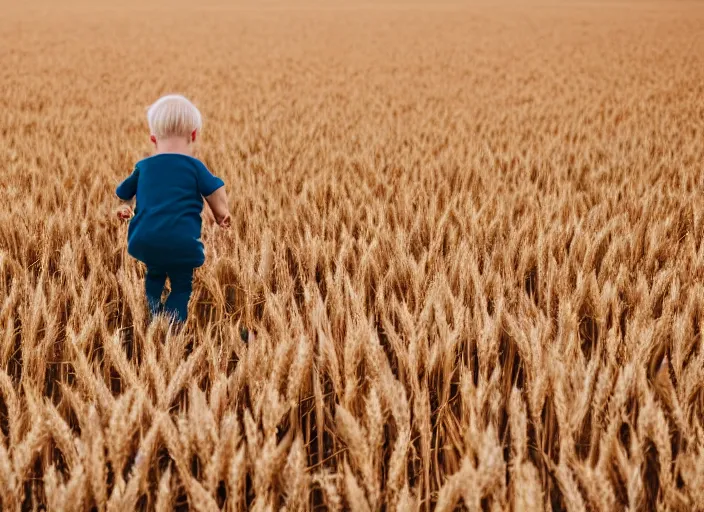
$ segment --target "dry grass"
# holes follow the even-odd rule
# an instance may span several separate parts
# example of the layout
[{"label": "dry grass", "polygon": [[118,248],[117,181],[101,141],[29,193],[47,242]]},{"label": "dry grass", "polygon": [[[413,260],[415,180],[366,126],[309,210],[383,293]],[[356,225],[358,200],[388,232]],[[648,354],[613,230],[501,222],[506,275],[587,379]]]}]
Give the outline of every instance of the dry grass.
[{"label": "dry grass", "polygon": [[[306,510],[450,510],[704,511],[704,280],[704,213],[701,200],[704,129],[704,8],[693,3],[427,4],[297,4],[297,8],[191,1],[174,10],[133,0],[99,8],[94,2],[4,1],[0,21],[0,395],[0,496],[2,510]],[[205,229],[208,264],[198,272],[190,325],[184,335],[171,336],[163,325],[146,326],[141,266],[126,255],[126,226],[112,217],[115,186],[149,150],[143,110],[158,94],[184,92],[200,105],[207,121],[199,155],[229,185],[235,221],[231,232]],[[257,340],[245,345],[237,335],[240,323],[256,328]]]}]

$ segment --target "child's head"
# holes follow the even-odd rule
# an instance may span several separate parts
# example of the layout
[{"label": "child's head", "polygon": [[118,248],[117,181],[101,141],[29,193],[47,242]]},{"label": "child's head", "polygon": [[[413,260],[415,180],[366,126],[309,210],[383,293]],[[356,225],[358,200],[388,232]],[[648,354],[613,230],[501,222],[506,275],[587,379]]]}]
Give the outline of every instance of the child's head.
[{"label": "child's head", "polygon": [[184,139],[189,142],[196,140],[196,133],[201,131],[202,118],[198,109],[186,98],[180,95],[168,95],[160,98],[148,109],[147,115],[152,142],[168,139]]}]

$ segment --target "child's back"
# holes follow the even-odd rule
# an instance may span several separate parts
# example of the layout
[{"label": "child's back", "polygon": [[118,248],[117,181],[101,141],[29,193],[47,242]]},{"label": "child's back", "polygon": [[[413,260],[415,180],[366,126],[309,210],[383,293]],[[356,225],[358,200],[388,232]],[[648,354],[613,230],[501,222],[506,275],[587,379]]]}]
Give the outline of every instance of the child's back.
[{"label": "child's back", "polygon": [[204,262],[204,252],[201,240],[201,215],[204,204],[203,197],[209,196],[225,184],[222,180],[212,175],[202,162],[188,155],[173,153],[160,153],[142,160],[136,164],[133,174],[118,187],[117,194],[121,199],[128,199],[136,195],[135,215],[130,224],[128,234],[128,250],[131,255],[148,265],[190,266],[199,268]]}]

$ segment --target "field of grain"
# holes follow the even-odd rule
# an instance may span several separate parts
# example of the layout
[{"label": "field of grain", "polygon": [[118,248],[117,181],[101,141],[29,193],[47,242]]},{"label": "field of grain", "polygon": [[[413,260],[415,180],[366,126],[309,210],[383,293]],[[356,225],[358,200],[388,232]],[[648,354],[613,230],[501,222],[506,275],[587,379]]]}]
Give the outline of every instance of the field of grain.
[{"label": "field of grain", "polygon": [[[190,510],[689,511],[704,510],[704,214],[701,199],[704,157],[704,5],[684,2],[353,2],[184,2],[0,0],[0,501],[1,510]],[[204,228],[208,262],[198,271],[189,326],[176,336],[162,323],[147,326],[142,267],[126,254],[126,225],[115,218],[115,187],[150,150],[145,113],[150,102],[167,92],[185,93],[199,106],[206,120],[197,154],[229,186],[233,229]],[[241,324],[257,331],[247,344],[238,337]]]}]

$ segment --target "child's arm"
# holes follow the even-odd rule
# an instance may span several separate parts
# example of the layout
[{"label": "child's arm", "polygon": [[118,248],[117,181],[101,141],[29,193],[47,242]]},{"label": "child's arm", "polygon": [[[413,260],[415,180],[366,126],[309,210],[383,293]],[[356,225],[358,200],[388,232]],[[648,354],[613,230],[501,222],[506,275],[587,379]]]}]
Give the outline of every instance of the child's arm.
[{"label": "child's arm", "polygon": [[229,227],[231,223],[231,218],[228,206],[227,194],[224,186],[221,186],[213,193],[205,197],[208,205],[211,209],[217,223],[222,227]]},{"label": "child's arm", "polygon": [[137,185],[139,174],[139,170],[136,166],[132,174],[119,185],[116,190],[116,196],[120,199],[121,204],[117,211],[118,217],[125,219],[131,217],[135,197],[137,190]]},{"label": "child's arm", "polygon": [[[219,178],[210,173],[210,172],[204,164],[200,163],[198,167],[198,175],[197,173],[198,185],[200,194],[204,197],[218,224],[222,227],[226,228],[230,226],[231,221],[231,217],[229,212],[227,196],[224,182]],[[208,214],[206,212],[206,219]]]}]

